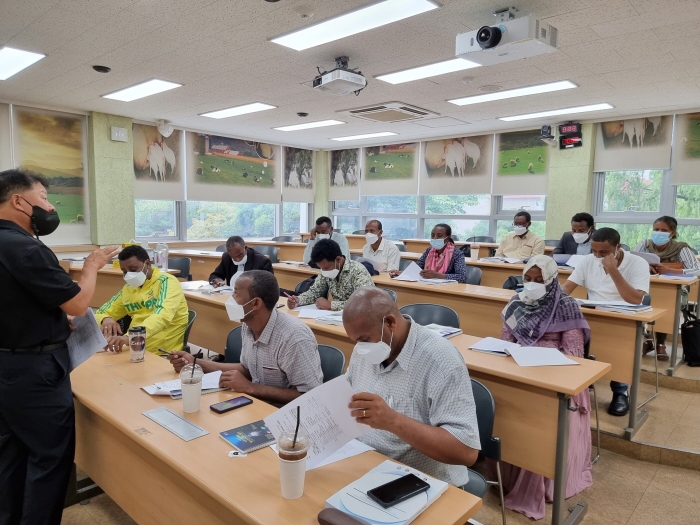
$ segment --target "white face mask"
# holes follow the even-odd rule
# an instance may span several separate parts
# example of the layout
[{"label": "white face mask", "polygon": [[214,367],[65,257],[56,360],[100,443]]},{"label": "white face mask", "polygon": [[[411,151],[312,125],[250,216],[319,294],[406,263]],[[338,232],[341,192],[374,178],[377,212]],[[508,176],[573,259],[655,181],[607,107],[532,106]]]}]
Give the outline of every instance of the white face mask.
[{"label": "white face mask", "polygon": [[321,240],[330,239],[330,234],[317,234],[316,236],[316,240]]},{"label": "white face mask", "polygon": [[589,232],[583,233],[574,233],[572,234],[573,238],[577,244],[581,244],[585,242],[589,237],[590,235],[590,230]]},{"label": "white face mask", "polygon": [[514,226],[513,230],[516,235],[523,235],[527,232],[528,228],[524,226]]},{"label": "white face mask", "polygon": [[[603,264],[603,257],[594,257],[596,258],[596,261],[602,268]],[[617,259],[619,251],[620,250],[616,250],[614,254],[614,258]]]},{"label": "white face mask", "polygon": [[[371,364],[376,365],[385,361],[389,356],[391,352],[391,344],[393,341],[393,331],[392,333],[389,345],[381,340],[378,342],[359,342],[355,345],[354,349],[357,354]],[[385,318],[382,319],[382,339],[383,337],[383,329]]]},{"label": "white face mask", "polygon": [[231,321],[241,322],[247,314],[246,314],[244,310],[244,306],[255,300],[253,299],[243,305],[239,305],[232,295],[225,303],[226,310]]},{"label": "white face mask", "polygon": [[145,267],[145,261],[144,266],[142,270],[138,272],[127,272],[124,279],[128,286],[134,288],[138,288],[142,286],[145,282],[146,278]]},{"label": "white face mask", "polygon": [[239,261],[234,261],[235,264],[239,266],[245,265],[247,261],[247,254]]},{"label": "white face mask", "polygon": [[371,233],[366,233],[365,235],[366,241],[368,244],[372,244],[372,245],[378,241],[379,237],[377,234]]},{"label": "white face mask", "polygon": [[546,287],[544,284],[535,282],[527,282],[523,284],[525,295],[530,299],[537,300],[543,297],[546,293]]},{"label": "white face mask", "polygon": [[[323,276],[330,279],[335,279],[338,275],[340,271],[340,270],[336,268],[332,270],[326,270],[328,271],[321,270],[320,273]],[[336,262],[335,266],[336,264],[337,266],[337,260]]]}]

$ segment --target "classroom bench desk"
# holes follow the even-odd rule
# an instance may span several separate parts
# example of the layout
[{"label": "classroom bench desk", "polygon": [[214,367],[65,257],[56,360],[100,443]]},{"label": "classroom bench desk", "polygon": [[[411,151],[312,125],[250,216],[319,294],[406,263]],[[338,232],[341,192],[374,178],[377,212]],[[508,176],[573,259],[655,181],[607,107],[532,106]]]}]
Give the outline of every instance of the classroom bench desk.
[{"label": "classroom bench desk", "polygon": [[[165,406],[182,416],[182,402],[165,396],[150,396],[139,387],[177,377],[167,360],[149,353],[143,363],[129,363],[129,352],[118,354],[98,353],[71,373],[71,378],[75,400],[77,441],[75,462],[122,508],[138,523],[146,525],[204,524],[211,525],[317,525],[316,515],[324,508],[327,498],[388,458],[376,452],[370,452],[307,472],[304,495],[298,500],[285,500],[281,497],[277,456],[269,447],[240,458],[227,458],[230,447],[218,436],[219,432],[259,420],[274,412],[275,408],[259,400],[246,407],[220,415],[209,410],[210,405],[239,395],[229,391],[202,395],[200,412],[183,415],[190,421],[210,431],[208,435],[186,442],[142,415],[142,411]],[[415,521],[416,525],[448,524],[462,525],[481,508],[481,499],[452,486]]]},{"label": "classroom bench desk", "polygon": [[[466,245],[475,244],[479,246],[478,258],[488,257],[490,254],[490,250],[496,250],[500,243],[455,241],[455,246],[460,247]],[[401,241],[406,245],[407,252],[424,252],[430,245],[430,239],[402,239]],[[545,246],[545,254],[551,254],[555,247],[549,246]]]}]

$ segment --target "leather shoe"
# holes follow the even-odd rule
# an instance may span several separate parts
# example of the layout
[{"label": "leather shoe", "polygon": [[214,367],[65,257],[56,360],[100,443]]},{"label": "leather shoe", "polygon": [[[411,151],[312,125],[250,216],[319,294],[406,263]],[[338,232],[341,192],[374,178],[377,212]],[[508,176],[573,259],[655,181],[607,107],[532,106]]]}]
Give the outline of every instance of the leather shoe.
[{"label": "leather shoe", "polygon": [[629,409],[629,405],[628,398],[625,394],[621,394],[613,393],[612,400],[608,408],[608,414],[615,416],[624,416],[628,414]]},{"label": "leather shoe", "polygon": [[666,352],[666,345],[662,343],[657,343],[656,348],[656,356],[658,360],[663,361],[667,361],[669,360],[669,356]]}]

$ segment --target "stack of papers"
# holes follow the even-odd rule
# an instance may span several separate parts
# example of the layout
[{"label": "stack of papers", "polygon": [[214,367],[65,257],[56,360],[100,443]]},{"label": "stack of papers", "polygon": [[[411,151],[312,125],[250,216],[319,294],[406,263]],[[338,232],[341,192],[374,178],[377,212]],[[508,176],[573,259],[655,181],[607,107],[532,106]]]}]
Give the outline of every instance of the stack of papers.
[{"label": "stack of papers", "polygon": [[646,260],[650,264],[657,265],[661,263],[660,257],[655,254],[643,252],[631,251],[630,253],[640,257]]},{"label": "stack of papers", "polygon": [[303,262],[297,261],[284,260],[279,262],[283,263],[299,267],[309,267],[309,265],[308,264]]},{"label": "stack of papers", "polygon": [[446,279],[423,279],[420,274],[423,270],[418,266],[416,262],[412,262],[400,275],[394,278],[395,280],[399,281],[420,282],[426,284],[438,285],[455,283],[458,281]]},{"label": "stack of papers", "polygon": [[587,307],[595,307],[596,309],[608,311],[627,313],[637,313],[651,310],[651,306],[628,303],[624,301],[594,301],[592,300],[576,299],[580,306]]},{"label": "stack of papers", "polygon": [[419,278],[418,282],[425,284],[436,285],[441,285],[457,283],[457,281],[456,280],[446,279],[439,279],[435,278],[433,279],[429,279]]},{"label": "stack of papers", "polygon": [[665,273],[667,274],[663,274],[659,275],[659,278],[666,279],[686,279],[691,280],[697,276],[693,274],[681,274]]},{"label": "stack of papers", "polygon": [[519,344],[488,337],[479,341],[470,347],[471,349],[503,356],[511,355],[519,366],[527,367],[536,366],[549,366],[578,365],[578,363],[567,357],[556,348],[538,347],[523,347]]},{"label": "stack of papers", "polygon": [[429,329],[438,335],[445,338],[451,338],[463,333],[462,329],[445,326],[440,325],[433,323],[424,326]]},{"label": "stack of papers", "polygon": [[492,262],[518,263],[522,263],[523,261],[521,259],[504,257],[488,257],[480,259],[481,261]]},{"label": "stack of papers", "polygon": [[340,326],[343,326],[342,316],[344,312],[340,311],[329,313],[325,314],[327,315],[317,317],[316,321],[324,324],[328,324]]},{"label": "stack of papers", "polygon": [[[353,517],[366,525],[374,525],[390,523],[394,525],[408,525],[447,490],[449,484],[431,477],[415,469],[386,460],[359,479],[342,489],[326,500],[326,507],[337,509]],[[431,486],[428,490],[393,506],[384,508],[367,496],[367,491],[409,474],[413,474],[425,481]]]},{"label": "stack of papers", "polygon": [[[171,381],[160,382],[147,386],[141,388],[151,395],[168,395],[175,399],[181,398],[181,383],[180,379],[170,380]],[[222,371],[217,371],[202,375],[202,394],[210,393],[225,390],[219,387],[219,382]]]},{"label": "stack of papers", "polygon": [[196,281],[190,281],[180,282],[181,286],[184,291],[198,291],[204,288],[213,290],[215,288],[206,281],[202,280]]}]

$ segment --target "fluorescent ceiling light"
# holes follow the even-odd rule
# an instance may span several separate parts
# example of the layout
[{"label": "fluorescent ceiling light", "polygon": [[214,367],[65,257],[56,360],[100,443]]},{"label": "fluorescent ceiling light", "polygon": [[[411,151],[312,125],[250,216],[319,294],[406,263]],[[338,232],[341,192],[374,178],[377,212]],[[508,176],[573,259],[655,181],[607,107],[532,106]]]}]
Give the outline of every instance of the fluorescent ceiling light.
[{"label": "fluorescent ceiling light", "polygon": [[7,46],[0,49],[0,80],[5,80],[9,78],[45,57],[45,55],[12,48]]},{"label": "fluorescent ceiling light", "polygon": [[530,95],[550,92],[579,87],[574,83],[565,79],[565,81],[561,81],[531,86],[520,88],[485,94],[450,100],[448,102],[461,106],[511,98]]},{"label": "fluorescent ceiling light", "polygon": [[393,84],[397,84],[459,71],[481,66],[479,64],[460,58],[454,58],[447,60],[396,72],[377,76],[374,78]]},{"label": "fluorescent ceiling light", "polygon": [[274,106],[257,102],[256,102],[254,103],[206,113],[199,115],[201,116],[219,119],[226,118],[256,112],[277,108]]},{"label": "fluorescent ceiling light", "polygon": [[290,33],[273,38],[272,42],[300,51],[366,31],[438,8],[439,6],[431,0],[382,0],[325,20],[318,23]]},{"label": "fluorescent ceiling light", "polygon": [[388,136],[397,135],[397,133],[389,132],[380,132],[376,133],[367,134],[351,136],[333,138],[330,140],[339,141],[348,141],[364,139],[380,137]]},{"label": "fluorescent ceiling light", "polygon": [[587,112],[609,109],[613,109],[613,106],[607,103],[602,103],[600,104],[588,105],[541,112],[507,117],[501,117],[499,120],[510,122],[515,121],[538,118]]},{"label": "fluorescent ceiling light", "polygon": [[281,131],[293,131],[309,129],[336,125],[345,124],[345,122],[334,120],[325,120],[321,121],[311,122],[301,124],[279,127],[273,129]]},{"label": "fluorescent ceiling light", "polygon": [[153,79],[103,96],[105,98],[128,102],[166,91],[183,86],[180,84],[157,79]]}]

